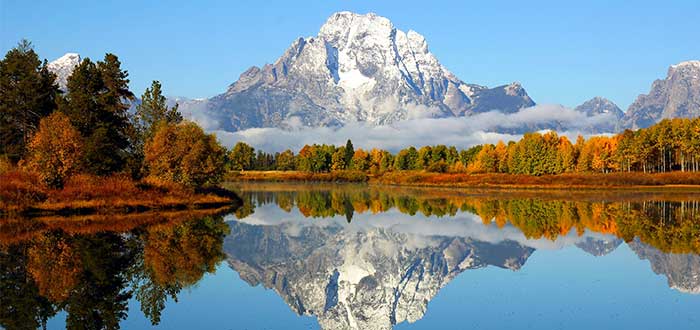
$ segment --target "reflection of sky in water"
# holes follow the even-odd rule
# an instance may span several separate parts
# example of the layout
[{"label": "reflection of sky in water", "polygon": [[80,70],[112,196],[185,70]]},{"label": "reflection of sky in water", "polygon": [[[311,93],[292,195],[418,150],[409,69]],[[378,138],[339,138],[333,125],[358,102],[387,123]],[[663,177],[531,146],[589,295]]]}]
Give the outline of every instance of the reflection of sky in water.
[{"label": "reflection of sky in water", "polygon": [[396,329],[602,329],[700,329],[700,296],[685,294],[668,288],[665,277],[652,273],[648,261],[641,260],[624,244],[605,257],[595,257],[575,248],[566,248],[560,251],[536,251],[521,270],[514,272],[493,267],[464,272],[447,285],[430,303],[425,317],[414,324],[399,324]]},{"label": "reflection of sky in water", "polygon": [[[169,299],[158,326],[153,327],[150,322],[140,311],[138,302],[132,299],[129,304],[129,317],[121,323],[121,329],[127,330],[134,329],[220,329],[224,330],[261,329],[320,329],[317,323],[312,317],[302,317],[295,314],[280,298],[274,291],[264,289],[260,287],[252,287],[240,279],[236,273],[225,262],[218,266],[217,273],[205,275],[204,279],[193,287],[182,291],[178,296],[178,304]],[[49,320],[48,329],[65,329],[65,311],[54,318]]]},{"label": "reflection of sky in water", "polygon": [[[295,237],[306,227],[338,229],[348,234],[378,230],[386,230],[412,237],[410,249],[431,246],[432,237],[462,237],[495,244],[505,241],[512,241],[537,249],[527,260],[522,268],[516,271],[495,267],[467,270],[455,277],[430,300],[426,314],[414,323],[400,323],[394,329],[501,329],[508,328],[531,329],[666,329],[700,329],[700,295],[685,294],[669,288],[666,277],[653,273],[648,260],[641,260],[626,243],[606,255],[597,258],[574,245],[589,239],[597,241],[614,241],[613,236],[587,232],[581,237],[573,231],[553,241],[547,239],[527,240],[517,228],[508,225],[500,229],[493,224],[486,226],[478,216],[463,211],[454,217],[427,217],[421,214],[410,216],[394,210],[377,214],[356,214],[349,224],[343,215],[330,218],[304,218],[296,208],[289,213],[270,203],[255,209],[255,213],[241,220],[229,215],[226,219],[231,226],[239,222],[253,226],[281,226],[286,236]],[[178,303],[168,300],[159,329],[320,329],[315,317],[297,316],[275,291],[248,285],[224,262],[214,274],[208,274],[196,285],[179,294]],[[150,323],[139,311],[139,305],[132,299],[129,306],[129,318],[122,323],[122,329],[151,329]],[[49,329],[64,328],[65,313],[49,321]]]}]

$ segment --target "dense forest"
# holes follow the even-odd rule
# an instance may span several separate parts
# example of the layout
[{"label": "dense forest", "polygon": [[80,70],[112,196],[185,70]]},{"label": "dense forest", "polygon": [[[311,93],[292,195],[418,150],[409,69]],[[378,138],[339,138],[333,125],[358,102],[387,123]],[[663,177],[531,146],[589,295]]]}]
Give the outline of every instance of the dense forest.
[{"label": "dense forest", "polygon": [[664,120],[653,126],[635,131],[628,130],[613,136],[596,136],[585,139],[580,135],[573,143],[566,137],[553,132],[526,134],[518,141],[479,145],[460,151],[456,147],[442,145],[405,148],[394,154],[386,150],[376,149],[367,150],[355,149],[349,140],[345,146],[338,147],[331,145],[305,145],[296,155],[290,150],[273,154],[258,151],[241,141],[230,152],[230,165],[233,170],[294,170],[320,173],[341,170],[357,170],[376,174],[389,171],[416,170],[445,173],[499,173],[537,175],[572,173],[597,173],[630,172],[660,173],[673,171],[696,172],[700,170],[700,118]]},{"label": "dense forest", "polygon": [[102,60],[94,62],[89,58],[82,59],[68,78],[66,91],[60,90],[54,74],[49,71],[46,60],[40,60],[31,43],[25,40],[9,51],[0,62],[0,202],[1,209],[29,200],[35,202],[46,200],[47,195],[55,195],[69,183],[96,182],[90,178],[105,178],[104,183],[121,181],[140,182],[155,187],[171,185],[191,189],[219,183],[224,172],[226,151],[213,134],[207,134],[196,123],[184,121],[176,106],[169,108],[163,95],[161,84],[155,80],[138,100],[130,90],[128,74],[115,54],[106,53]]}]

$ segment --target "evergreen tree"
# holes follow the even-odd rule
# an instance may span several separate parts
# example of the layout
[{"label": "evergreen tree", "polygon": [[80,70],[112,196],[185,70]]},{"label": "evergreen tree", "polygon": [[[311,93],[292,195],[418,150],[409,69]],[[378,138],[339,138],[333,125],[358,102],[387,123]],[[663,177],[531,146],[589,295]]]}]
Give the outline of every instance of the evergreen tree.
[{"label": "evergreen tree", "polygon": [[131,118],[133,129],[131,136],[131,149],[128,166],[134,177],[140,177],[142,174],[143,156],[144,158],[143,150],[144,146],[152,137],[160,125],[171,125],[180,123],[183,119],[182,115],[178,112],[178,105],[168,108],[166,102],[166,98],[162,95],[161,84],[157,81],[153,81],[151,87],[146,89],[141,98],[141,102],[136,107],[136,112]]},{"label": "evergreen tree", "polygon": [[141,103],[136,108],[136,113],[134,117],[134,123],[143,140],[145,141],[151,138],[159,123],[174,124],[180,123],[183,119],[182,115],[178,111],[178,105],[169,108],[166,103],[166,97],[162,94],[161,83],[158,81],[153,81],[151,87],[146,89],[141,98]]},{"label": "evergreen tree", "polygon": [[74,69],[73,73],[68,79],[68,92],[65,102],[59,102],[59,110],[68,115],[74,125],[86,140],[85,164],[88,171],[98,175],[106,175],[124,169],[132,146],[133,127],[129,121],[127,111],[130,106],[128,102],[134,99],[133,95],[128,88],[128,72],[121,69],[121,64],[116,56],[112,54],[106,54],[103,62],[93,63],[88,57],[84,60]]},{"label": "evergreen tree", "polygon": [[73,72],[67,81],[67,88],[69,92],[64,99],[59,104],[59,110],[67,115],[70,119],[74,127],[78,129],[82,136],[89,137],[100,121],[99,119],[102,112],[101,106],[99,98],[104,89],[104,85],[100,72],[97,68],[96,64],[86,57],[74,68]]},{"label": "evergreen tree", "polygon": [[351,163],[355,152],[353,145],[350,139],[348,139],[346,143],[345,150],[344,162],[345,166],[344,169],[347,169],[351,167]]},{"label": "evergreen tree", "polygon": [[0,155],[6,155],[12,162],[16,162],[25,155],[27,145],[31,137],[38,127],[39,121],[56,109],[56,101],[59,90],[55,82],[56,77],[48,71],[46,61],[41,62],[32,47],[32,43],[23,39],[16,47],[7,52],[5,56],[0,62],[0,142]]}]

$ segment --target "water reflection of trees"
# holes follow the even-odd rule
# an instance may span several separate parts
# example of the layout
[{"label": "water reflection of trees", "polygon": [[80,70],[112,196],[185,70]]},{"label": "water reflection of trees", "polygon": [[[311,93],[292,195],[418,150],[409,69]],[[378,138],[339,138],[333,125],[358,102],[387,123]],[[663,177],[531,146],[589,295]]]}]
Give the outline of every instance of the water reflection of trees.
[{"label": "water reflection of trees", "polygon": [[680,195],[668,196],[661,195],[618,198],[582,198],[552,198],[551,194],[521,196],[517,195],[459,194],[425,190],[418,193],[407,193],[391,189],[367,188],[350,189],[346,188],[298,189],[292,190],[244,191],[245,211],[236,215],[241,218],[253,213],[256,206],[272,203],[289,212],[294,206],[306,217],[318,218],[338,216],[345,216],[350,222],[355,214],[386,212],[393,209],[408,215],[420,214],[430,217],[454,216],[460,212],[468,212],[479,216],[485,224],[493,223],[500,227],[510,224],[520,229],[527,238],[536,239],[544,238],[554,240],[573,231],[581,235],[587,230],[600,233],[615,235],[628,242],[636,238],[667,253],[691,253],[700,254],[700,199],[684,198]]},{"label": "water reflection of trees", "polygon": [[139,226],[125,232],[104,230],[96,233],[78,233],[60,229],[43,230],[27,239],[7,243],[0,241],[0,326],[9,329],[33,329],[45,326],[46,321],[60,311],[66,311],[66,328],[71,329],[118,329],[120,321],[126,318],[128,300],[134,297],[140,302],[141,309],[154,325],[158,324],[167,299],[176,299],[181,290],[196,283],[208,272],[213,272],[216,266],[224,257],[222,250],[223,239],[229,229],[221,216],[211,216],[206,218]]}]

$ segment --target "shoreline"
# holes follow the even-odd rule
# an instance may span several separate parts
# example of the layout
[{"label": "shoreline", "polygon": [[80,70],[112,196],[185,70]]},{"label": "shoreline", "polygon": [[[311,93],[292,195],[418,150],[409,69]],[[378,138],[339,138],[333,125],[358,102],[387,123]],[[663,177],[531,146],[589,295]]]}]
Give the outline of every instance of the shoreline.
[{"label": "shoreline", "polygon": [[0,187],[0,217],[30,217],[100,215],[123,215],[162,211],[189,211],[228,208],[235,208],[242,205],[242,201],[236,193],[217,186],[198,188],[188,188],[172,184],[152,184],[145,182],[134,181],[122,176],[105,177],[79,176],[73,178],[61,189],[49,189],[40,184],[31,173],[16,172],[0,176],[3,181]]},{"label": "shoreline", "polygon": [[601,173],[567,174],[540,176],[501,174],[434,173],[418,171],[389,172],[378,175],[374,175],[352,171],[343,171],[324,173],[314,173],[294,171],[244,171],[237,173],[229,173],[225,180],[230,182],[325,183],[361,183],[378,186],[413,187],[509,190],[568,190],[572,189],[593,190],[609,189],[622,190],[669,190],[674,189],[700,191],[700,173],[680,172],[656,173]]}]

